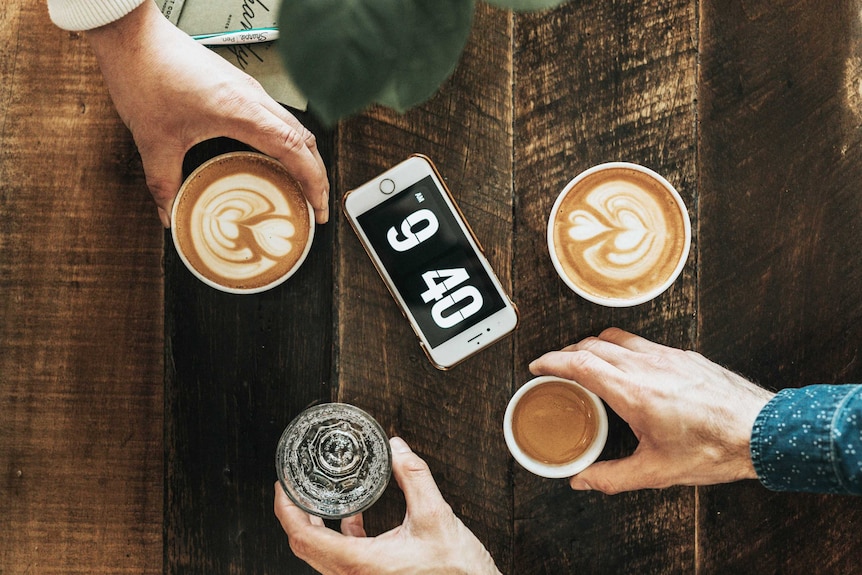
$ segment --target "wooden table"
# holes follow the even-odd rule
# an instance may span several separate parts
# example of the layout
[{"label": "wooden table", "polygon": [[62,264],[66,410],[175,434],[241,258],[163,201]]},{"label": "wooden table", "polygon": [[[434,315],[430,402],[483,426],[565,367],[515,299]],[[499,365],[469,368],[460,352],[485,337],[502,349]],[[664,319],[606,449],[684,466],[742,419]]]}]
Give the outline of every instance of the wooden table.
[{"label": "wooden table", "polygon": [[[546,14],[516,16],[480,4],[470,42],[457,71],[431,102],[402,116],[376,108],[319,134],[335,190],[331,223],[319,229],[310,257],[294,279],[258,296],[229,296],[207,288],[184,269],[156,218],[132,140],[115,114],[84,36],[54,29],[42,3],[12,0],[0,8],[0,540],[1,573],[309,573],[293,555],[272,513],[275,444],[284,426],[307,404],[320,399],[351,402],[371,412],[390,434],[399,433],[426,459],[452,508],[487,546],[505,573],[849,573],[859,570],[862,499],[771,493],[755,482],[609,495],[572,492],[564,482],[536,478],[511,462],[499,427],[507,399],[528,376],[529,360],[615,324],[668,345],[694,349],[772,389],[816,383],[862,382],[862,20],[862,0],[719,0],[577,1]],[[338,208],[341,194],[416,151],[433,157],[522,313],[521,327],[512,337],[445,374],[430,366]],[[582,169],[611,159],[643,163],[668,177],[688,203],[694,229],[691,259],[677,284],[651,303],[627,309],[606,309],[577,298],[556,277],[543,244],[546,216],[559,189]],[[403,499],[395,486],[365,515],[370,532],[380,532],[402,521]],[[629,454],[637,443],[626,425],[613,416],[606,458]],[[206,145],[189,155],[189,166],[216,150]]]}]

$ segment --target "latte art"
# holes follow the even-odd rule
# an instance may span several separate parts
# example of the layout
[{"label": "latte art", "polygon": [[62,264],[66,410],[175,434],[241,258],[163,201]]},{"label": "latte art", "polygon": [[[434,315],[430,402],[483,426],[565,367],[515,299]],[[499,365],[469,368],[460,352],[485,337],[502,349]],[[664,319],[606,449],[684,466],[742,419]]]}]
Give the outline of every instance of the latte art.
[{"label": "latte art", "polygon": [[196,247],[202,264],[220,276],[233,278],[240,281],[249,279],[271,270],[285,257],[298,248],[292,240],[296,233],[296,225],[292,222],[296,217],[286,199],[270,181],[251,174],[236,174],[221,179],[213,183],[202,192],[190,223],[192,236],[202,240]]},{"label": "latte art", "polygon": [[584,202],[586,208],[574,210],[567,216],[570,224],[568,234],[572,241],[565,247],[574,259],[580,258],[592,272],[617,282],[632,282],[652,272],[668,245],[667,223],[661,209],[653,197],[639,193],[629,182],[617,181],[601,185],[585,195]]},{"label": "latte art", "polygon": [[675,190],[661,177],[643,167],[631,164],[618,163],[599,166],[584,173],[570,183],[555,203],[549,224],[549,246],[554,264],[561,276],[572,289],[595,302],[607,305],[633,305],[650,299],[668,287],[678,274],[686,259],[690,240],[690,226],[687,213]]},{"label": "latte art", "polygon": [[250,293],[270,288],[288,278],[301,264],[308,252],[313,238],[313,215],[298,185],[281,164],[264,155],[250,152],[236,152],[213,158],[194,171],[184,183],[175,202],[172,218],[172,235],[179,254],[191,271],[205,282],[216,288],[239,293]]}]

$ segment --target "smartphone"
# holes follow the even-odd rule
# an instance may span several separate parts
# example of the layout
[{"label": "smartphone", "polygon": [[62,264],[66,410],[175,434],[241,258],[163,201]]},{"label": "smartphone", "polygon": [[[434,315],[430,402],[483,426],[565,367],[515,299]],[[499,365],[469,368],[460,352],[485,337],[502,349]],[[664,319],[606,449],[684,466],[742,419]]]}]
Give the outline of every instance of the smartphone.
[{"label": "smartphone", "polygon": [[345,195],[343,201],[343,209],[366,251],[416,334],[429,360],[439,369],[448,369],[511,333],[518,324],[518,309],[506,294],[438,171],[429,158],[416,154]]}]

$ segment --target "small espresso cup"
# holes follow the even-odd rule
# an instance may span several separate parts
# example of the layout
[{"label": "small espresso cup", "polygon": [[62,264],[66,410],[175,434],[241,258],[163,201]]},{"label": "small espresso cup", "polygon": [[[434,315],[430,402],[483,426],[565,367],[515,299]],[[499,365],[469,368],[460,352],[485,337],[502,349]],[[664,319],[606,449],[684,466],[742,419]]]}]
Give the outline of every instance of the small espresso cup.
[{"label": "small espresso cup", "polygon": [[504,435],[509,451],[518,463],[527,470],[539,476],[550,478],[570,477],[582,471],[595,461],[601,453],[606,442],[608,431],[607,412],[600,398],[574,381],[551,376],[542,376],[531,380],[518,389],[509,402],[504,418]]},{"label": "small espresso cup", "polygon": [[588,301],[610,307],[625,307],[645,303],[667,290],[680,274],[687,261],[691,242],[691,225],[687,209],[680,195],[666,179],[648,168],[632,163],[614,162],[595,166],[581,173],[568,183],[557,198],[550,213],[547,230],[548,249],[554,268],[569,288]]},{"label": "small espresso cup", "polygon": [[278,161],[268,156],[254,152],[231,152],[210,159],[194,170],[182,184],[172,208],[172,239],[181,260],[196,277],[208,285],[222,291],[237,294],[257,293],[273,288],[291,277],[300,267],[308,255],[313,239],[315,226],[313,210],[303,194],[301,187]]}]

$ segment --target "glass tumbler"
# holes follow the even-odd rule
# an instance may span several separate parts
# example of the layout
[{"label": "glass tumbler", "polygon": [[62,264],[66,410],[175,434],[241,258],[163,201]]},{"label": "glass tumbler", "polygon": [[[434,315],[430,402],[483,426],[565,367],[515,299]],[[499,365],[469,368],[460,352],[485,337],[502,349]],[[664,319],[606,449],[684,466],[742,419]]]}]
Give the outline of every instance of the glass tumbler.
[{"label": "glass tumbler", "polygon": [[391,449],[386,435],[381,426],[366,412],[352,405],[341,403],[325,403],[308,408],[297,416],[284,430],[276,449],[276,469],[281,486],[292,501],[299,507],[309,513],[327,519],[339,519],[359,513],[370,507],[383,494],[391,475]]}]

